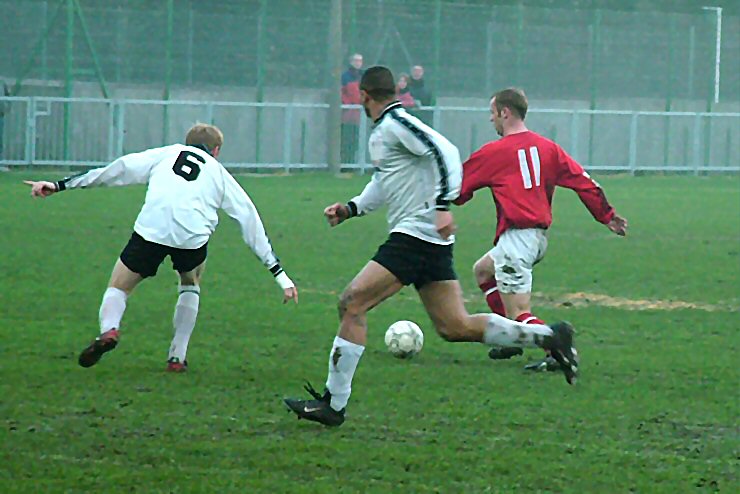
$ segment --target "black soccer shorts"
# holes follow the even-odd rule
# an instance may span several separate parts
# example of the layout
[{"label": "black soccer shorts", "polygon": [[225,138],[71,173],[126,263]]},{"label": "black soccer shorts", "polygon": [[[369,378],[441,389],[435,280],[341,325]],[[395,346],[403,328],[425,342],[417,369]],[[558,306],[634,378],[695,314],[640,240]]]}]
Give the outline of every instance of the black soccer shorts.
[{"label": "black soccer shorts", "polygon": [[405,285],[413,285],[418,290],[428,283],[439,281],[457,280],[453,262],[453,244],[441,245],[428,242],[406,234],[394,232],[390,234],[388,240],[380,246],[372,259],[387,269]]},{"label": "black soccer shorts", "polygon": [[144,278],[155,276],[159,266],[168,255],[171,259],[174,270],[180,273],[192,271],[206,260],[207,254],[207,243],[196,249],[180,249],[163,245],[148,241],[135,232],[134,232],[121,254],[120,258],[124,265]]}]

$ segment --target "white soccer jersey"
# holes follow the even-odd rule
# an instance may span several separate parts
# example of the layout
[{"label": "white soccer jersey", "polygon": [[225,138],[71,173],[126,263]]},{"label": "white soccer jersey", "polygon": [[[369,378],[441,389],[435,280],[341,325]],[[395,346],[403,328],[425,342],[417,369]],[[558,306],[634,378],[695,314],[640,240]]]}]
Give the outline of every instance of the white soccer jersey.
[{"label": "white soccer jersey", "polygon": [[462,179],[462,167],[458,149],[442,135],[405,111],[399,101],[387,107],[376,121],[369,139],[370,154],[375,170],[371,180],[360,195],[352,199],[348,204],[352,215],[361,215],[376,209],[384,204],[388,205],[387,217],[390,231],[403,233],[431,243],[447,245],[454,242],[454,235],[444,240],[435,228],[436,209],[447,210],[450,202],[459,196]]},{"label": "white soccer jersey", "polygon": [[217,210],[222,209],[240,224],[243,239],[267,268],[276,276],[282,272],[257,210],[247,193],[219,162],[204,150],[198,147],[177,144],[126,155],[105,166],[57,182],[58,190],[103,186],[117,186],[148,183],[145,202],[135,222],[134,231],[148,241],[167,246],[184,249],[197,249],[206,243],[218,224]]}]

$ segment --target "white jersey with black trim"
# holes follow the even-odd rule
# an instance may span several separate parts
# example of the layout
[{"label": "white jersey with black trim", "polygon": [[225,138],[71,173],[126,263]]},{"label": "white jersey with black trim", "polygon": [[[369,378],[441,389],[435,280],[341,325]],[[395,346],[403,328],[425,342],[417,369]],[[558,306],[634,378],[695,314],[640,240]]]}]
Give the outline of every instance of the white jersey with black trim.
[{"label": "white jersey with black trim", "polygon": [[447,245],[454,242],[454,235],[444,240],[435,228],[436,210],[447,210],[451,201],[459,196],[462,180],[462,167],[458,149],[441,134],[405,111],[400,102],[395,102],[386,108],[377,120],[369,138],[369,152],[375,171],[371,180],[360,195],[352,199],[348,205],[352,215],[362,215],[388,204],[387,217],[390,231],[403,233],[431,243]]},{"label": "white jersey with black trim", "polygon": [[58,190],[104,186],[119,186],[133,184],[148,184],[145,202],[135,222],[134,231],[148,241],[180,249],[197,249],[206,243],[218,224],[218,210],[222,209],[239,223],[243,239],[267,268],[277,277],[282,271],[257,210],[247,193],[219,162],[200,147],[176,144],[126,155],[105,166],[57,182]]}]

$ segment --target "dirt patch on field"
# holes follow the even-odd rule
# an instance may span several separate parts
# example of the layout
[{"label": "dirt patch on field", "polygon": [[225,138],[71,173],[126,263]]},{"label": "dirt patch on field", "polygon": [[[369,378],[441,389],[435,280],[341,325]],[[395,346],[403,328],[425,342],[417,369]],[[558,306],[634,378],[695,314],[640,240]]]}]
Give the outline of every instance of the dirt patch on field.
[{"label": "dirt patch on field", "polygon": [[[677,300],[661,300],[633,299],[611,296],[603,294],[583,292],[578,292],[566,294],[550,295],[540,292],[533,292],[532,297],[532,305],[556,308],[571,307],[577,308],[586,307],[604,307],[638,311],[643,310],[671,310],[688,309],[712,312],[718,311],[731,312],[740,312],[740,303],[734,302],[722,302],[715,304],[696,303]],[[300,293],[311,293],[334,296],[338,297],[341,292],[333,290],[324,290],[312,288],[302,288]],[[465,294],[464,299],[465,303],[473,303],[482,301],[482,294],[471,292]],[[416,298],[416,294],[411,290],[406,289],[400,293],[396,298]]]},{"label": "dirt patch on field", "polygon": [[728,303],[712,304],[695,303],[677,300],[661,300],[631,299],[600,294],[583,292],[577,292],[569,294],[551,296],[538,292],[534,292],[532,298],[533,305],[557,307],[584,307],[597,306],[631,310],[666,310],[689,309],[708,311],[740,311],[740,307],[734,306]]}]

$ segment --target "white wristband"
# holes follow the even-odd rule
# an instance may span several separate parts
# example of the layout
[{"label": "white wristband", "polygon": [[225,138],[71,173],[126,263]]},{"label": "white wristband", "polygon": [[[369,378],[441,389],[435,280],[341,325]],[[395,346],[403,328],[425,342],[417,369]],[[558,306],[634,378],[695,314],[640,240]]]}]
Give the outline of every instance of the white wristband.
[{"label": "white wristband", "polygon": [[294,288],[295,286],[291,279],[287,275],[285,272],[282,272],[276,276],[275,279],[282,289],[285,290],[290,288]]}]

